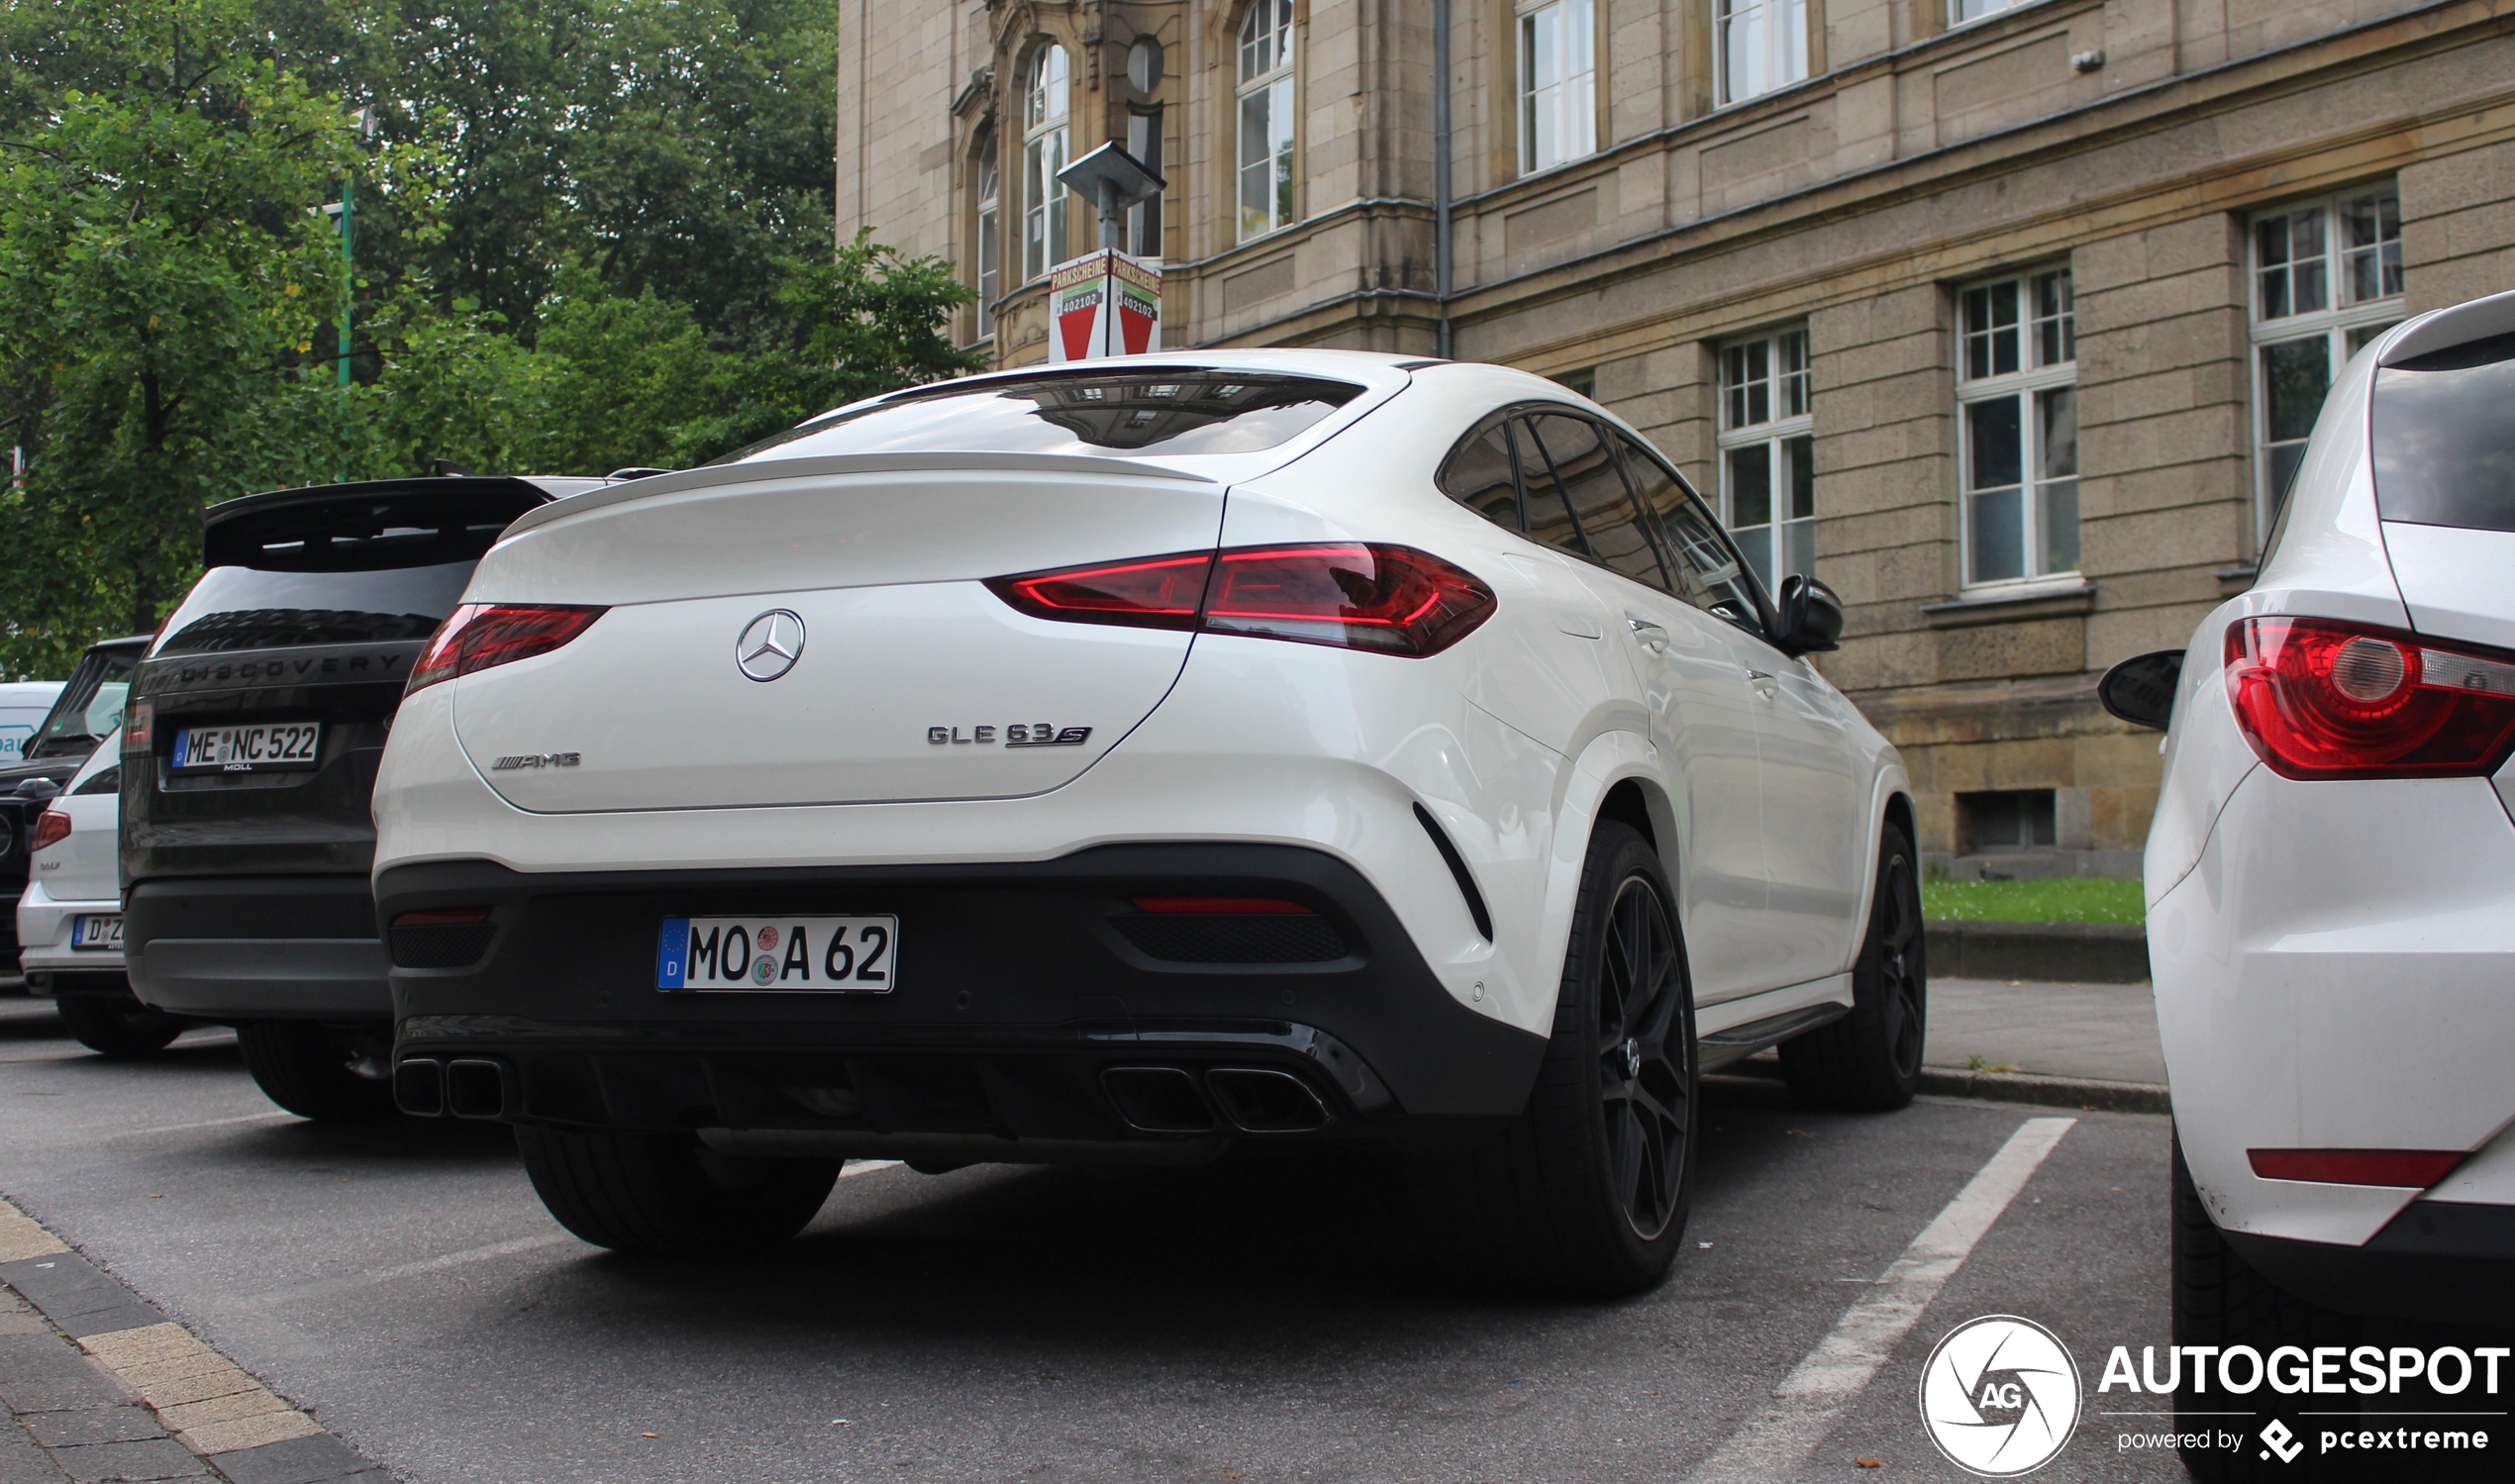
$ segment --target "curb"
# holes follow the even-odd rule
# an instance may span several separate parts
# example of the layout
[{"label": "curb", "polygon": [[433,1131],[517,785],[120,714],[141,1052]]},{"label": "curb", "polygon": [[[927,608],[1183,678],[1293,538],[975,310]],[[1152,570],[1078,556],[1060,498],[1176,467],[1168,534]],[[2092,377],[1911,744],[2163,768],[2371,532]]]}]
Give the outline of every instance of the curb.
[{"label": "curb", "polygon": [[2168,1090],[2164,1085],[2119,1082],[2023,1073],[1976,1071],[1925,1067],[1921,1074],[1921,1091],[1942,1096],[2033,1104],[2082,1110],[2155,1114],[2171,1113]]},{"label": "curb", "polygon": [[2151,977],[2144,925],[1946,920],[1932,920],[1925,924],[1925,944],[1930,968],[1934,976],[2056,982],[2134,983]]},{"label": "curb", "polygon": [[25,1306],[0,1292],[0,1395],[21,1431],[6,1446],[37,1448],[71,1479],[159,1479],[211,1477],[232,1484],[323,1484],[355,1478],[367,1484],[390,1484],[390,1474],[257,1381],[6,1201],[0,1199],[0,1280]]}]

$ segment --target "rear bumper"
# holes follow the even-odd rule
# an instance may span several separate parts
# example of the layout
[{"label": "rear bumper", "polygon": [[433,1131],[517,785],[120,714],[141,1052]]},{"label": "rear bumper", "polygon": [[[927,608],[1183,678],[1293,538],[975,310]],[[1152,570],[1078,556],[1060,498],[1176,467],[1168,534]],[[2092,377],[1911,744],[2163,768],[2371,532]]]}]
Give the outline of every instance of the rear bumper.
[{"label": "rear bumper", "polygon": [[125,907],[125,955],[134,990],[151,1008],[213,1020],[307,1019],[348,1022],[384,1022],[392,1016],[386,953],[376,932],[372,897],[366,879],[358,876],[164,878],[134,884]]},{"label": "rear bumper", "polygon": [[2515,1323],[2515,1206],[2423,1200],[2409,1204],[2366,1243],[2359,1246],[2231,1233],[2226,1239],[2246,1261],[2287,1291],[2321,1306],[2343,1312],[2441,1323],[2496,1325]]},{"label": "rear bumper", "polygon": [[[526,874],[471,860],[390,868],[376,882],[382,918],[427,907],[489,907],[493,926],[467,968],[394,968],[398,1062],[494,1062],[505,1090],[473,1097],[461,1111],[528,1122],[701,1132],[717,1142],[952,1159],[1187,1157],[1270,1123],[1233,1091],[1282,1086],[1231,1072],[1283,1072],[1317,1101],[1321,1116],[1279,1135],[1424,1137],[1483,1131],[1521,1112],[1546,1041],[1463,1007],[1429,970],[1385,901],[1355,868],[1323,852],[1285,845],[1165,843],[1096,847],[1052,861],[995,865]],[[894,912],[900,920],[896,990],[881,996],[661,992],[654,987],[657,933],[665,916]],[[1155,933],[1130,899],[1145,894],[1283,897],[1314,909],[1271,962],[1266,941],[1171,917]],[[1168,1127],[1127,1114],[1134,1071],[1148,1096],[1178,1114]],[[444,943],[413,940],[401,956],[445,960]]]},{"label": "rear bumper", "polygon": [[[73,949],[69,941],[73,920],[81,914],[114,914],[123,910],[119,899],[56,901],[39,880],[26,888],[14,915],[22,970],[31,976],[51,970],[70,975],[93,971],[119,978],[125,962],[120,950]],[[30,978],[30,990],[45,993]]]}]

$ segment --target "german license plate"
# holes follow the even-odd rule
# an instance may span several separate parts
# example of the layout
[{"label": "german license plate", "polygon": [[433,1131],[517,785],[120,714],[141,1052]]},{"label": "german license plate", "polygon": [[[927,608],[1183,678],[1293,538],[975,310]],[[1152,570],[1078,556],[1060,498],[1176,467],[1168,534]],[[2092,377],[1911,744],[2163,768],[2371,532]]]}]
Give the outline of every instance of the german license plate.
[{"label": "german license plate", "polygon": [[73,918],[70,945],[73,949],[116,950],[124,946],[124,920],[120,914],[97,914],[93,915],[79,915]]},{"label": "german license plate", "polygon": [[662,923],[657,959],[657,989],[672,991],[758,991],[886,993],[894,989],[899,926],[894,916],[666,918]]},{"label": "german license plate", "polygon": [[254,724],[227,727],[181,729],[176,732],[170,765],[175,771],[255,771],[315,768],[319,763],[320,722]]}]

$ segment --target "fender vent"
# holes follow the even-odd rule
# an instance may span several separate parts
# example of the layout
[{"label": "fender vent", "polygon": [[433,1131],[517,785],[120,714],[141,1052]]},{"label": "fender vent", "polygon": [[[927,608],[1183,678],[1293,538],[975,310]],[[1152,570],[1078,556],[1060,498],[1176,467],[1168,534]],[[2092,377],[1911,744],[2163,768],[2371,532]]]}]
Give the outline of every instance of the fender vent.
[{"label": "fender vent", "polygon": [[1466,862],[1427,808],[1419,802],[1414,807],[1414,813],[1447,865],[1460,891],[1475,927],[1488,943],[1494,940],[1493,928],[1488,909]]},{"label": "fender vent", "polygon": [[1194,963],[1305,963],[1345,958],[1352,949],[1333,926],[1317,915],[1147,914],[1111,918],[1111,925],[1141,951],[1157,960]]}]

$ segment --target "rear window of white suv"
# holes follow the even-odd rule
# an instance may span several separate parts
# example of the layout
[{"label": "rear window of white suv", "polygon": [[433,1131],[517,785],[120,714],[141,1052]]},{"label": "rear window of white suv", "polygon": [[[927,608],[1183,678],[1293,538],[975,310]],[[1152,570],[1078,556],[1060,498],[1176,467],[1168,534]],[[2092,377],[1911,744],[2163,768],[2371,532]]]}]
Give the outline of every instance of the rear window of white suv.
[{"label": "rear window of white suv", "polygon": [[1049,373],[968,384],[943,383],[827,416],[715,460],[727,464],[771,454],[780,458],[877,452],[992,452],[1184,455],[1246,453],[1277,447],[1329,416],[1364,391],[1360,385],[1324,378],[1181,368]]},{"label": "rear window of white suv", "polygon": [[2373,393],[2371,430],[2375,488],[2380,517],[2388,521],[2482,530],[2515,531],[2515,334],[2466,343],[2379,369]]}]

